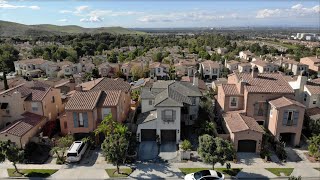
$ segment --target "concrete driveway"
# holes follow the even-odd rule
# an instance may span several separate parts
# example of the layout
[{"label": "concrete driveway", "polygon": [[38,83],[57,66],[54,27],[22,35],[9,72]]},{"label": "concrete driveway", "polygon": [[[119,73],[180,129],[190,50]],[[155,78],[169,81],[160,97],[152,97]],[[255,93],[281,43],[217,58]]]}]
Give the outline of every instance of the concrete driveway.
[{"label": "concrete driveway", "polygon": [[61,169],[55,173],[49,178],[52,179],[105,179],[110,178],[104,169],[90,168],[89,166],[88,168],[84,167],[74,167],[69,169],[65,168]]},{"label": "concrete driveway", "polygon": [[160,150],[159,157],[163,159],[164,160],[169,160],[173,159],[177,157],[177,146],[175,142],[165,142],[160,145]]},{"label": "concrete driveway", "polygon": [[146,160],[151,160],[155,159],[158,155],[159,153],[158,146],[156,142],[157,141],[142,141],[139,146],[139,155],[138,153],[139,160],[145,161]]}]

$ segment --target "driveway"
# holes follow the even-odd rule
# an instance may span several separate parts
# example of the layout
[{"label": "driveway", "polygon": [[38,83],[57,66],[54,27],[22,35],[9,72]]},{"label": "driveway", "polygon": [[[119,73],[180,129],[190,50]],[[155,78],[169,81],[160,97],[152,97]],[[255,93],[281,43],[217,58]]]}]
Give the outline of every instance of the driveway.
[{"label": "driveway", "polygon": [[145,163],[140,163],[135,165],[136,170],[129,176],[129,178],[138,179],[183,179],[184,176],[178,168],[173,166],[172,164],[166,163],[149,163],[143,162]]},{"label": "driveway", "polygon": [[105,179],[110,178],[104,169],[80,167],[72,167],[74,168],[66,169],[68,168],[63,168],[58,171],[51,176],[50,179]]},{"label": "driveway", "polygon": [[159,157],[163,159],[164,160],[171,160],[177,157],[177,146],[175,142],[165,142],[160,145],[160,150]]},{"label": "driveway", "polygon": [[260,158],[259,154],[254,153],[250,153],[238,152],[237,154],[237,158],[238,162],[248,165],[251,165],[264,163],[262,159]]},{"label": "driveway", "polygon": [[156,142],[157,141],[142,141],[139,146],[139,155],[138,153],[139,160],[145,161],[146,160],[151,160],[155,159],[158,155],[159,153],[158,146]]}]

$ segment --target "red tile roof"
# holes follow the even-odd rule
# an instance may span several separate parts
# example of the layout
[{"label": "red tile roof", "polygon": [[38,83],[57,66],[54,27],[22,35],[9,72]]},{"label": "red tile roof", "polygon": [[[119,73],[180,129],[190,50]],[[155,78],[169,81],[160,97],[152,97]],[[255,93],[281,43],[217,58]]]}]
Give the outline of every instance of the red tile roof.
[{"label": "red tile roof", "polygon": [[224,90],[225,95],[237,95],[237,96],[241,95],[237,88],[235,84],[221,84],[222,86],[223,92]]},{"label": "red tile roof", "polygon": [[50,62],[41,58],[36,58],[38,59],[28,59],[17,61],[15,62],[22,64],[42,64],[48,62]]},{"label": "red tile roof", "polygon": [[201,62],[202,65],[208,68],[220,68],[220,64],[214,61],[210,60],[206,60],[206,61]]},{"label": "red tile roof", "polygon": [[101,98],[101,106],[104,107],[113,106],[117,106],[118,103],[120,99],[121,92],[120,90],[118,91],[107,91],[103,92],[103,96]]},{"label": "red tile roof", "polygon": [[29,112],[25,112],[27,113],[22,114],[23,118],[16,121],[11,124],[3,130],[0,133],[6,133],[11,134],[16,136],[21,137],[28,132],[42,121],[46,119],[46,117],[35,114]]},{"label": "red tile roof", "polygon": [[68,102],[67,103],[65,107],[66,110],[93,110],[97,105],[97,103],[101,95],[102,91],[87,91],[85,92],[75,92]]},{"label": "red tile roof", "polygon": [[316,95],[320,94],[320,85],[305,85],[305,86],[312,95]]},{"label": "red tile roof", "polygon": [[114,79],[106,78],[104,78],[98,82],[91,90],[99,90],[103,91],[116,90],[120,90],[125,92],[129,92],[131,87],[131,85],[127,82],[120,78]]},{"label": "red tile roof", "polygon": [[320,114],[320,108],[319,107],[316,107],[308,109],[307,108],[306,112],[308,116],[311,116]]},{"label": "red tile roof", "polygon": [[230,112],[232,113],[227,113],[224,115],[224,119],[226,123],[230,129],[232,133],[239,132],[243,131],[250,130],[262,133],[264,132],[263,130],[254,118],[243,115],[237,112]]},{"label": "red tile roof", "polygon": [[282,74],[278,73],[268,73],[258,74],[258,78],[253,78],[251,74],[252,73],[235,73],[235,74],[238,78],[238,80],[242,80],[248,83],[245,87],[246,88],[248,92],[259,93],[294,93],[294,91],[287,81],[284,79]]},{"label": "red tile roof", "polygon": [[269,101],[270,104],[277,108],[280,108],[288,106],[293,105],[299,106],[305,108],[305,106],[301,103],[297,101],[293,100],[283,96],[284,97],[278,98],[274,100]]}]

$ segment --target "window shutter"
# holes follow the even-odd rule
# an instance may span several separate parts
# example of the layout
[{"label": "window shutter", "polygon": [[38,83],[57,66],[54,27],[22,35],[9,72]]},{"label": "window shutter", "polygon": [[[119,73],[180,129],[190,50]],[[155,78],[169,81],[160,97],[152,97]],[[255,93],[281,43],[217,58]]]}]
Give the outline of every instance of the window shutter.
[{"label": "window shutter", "polygon": [[75,127],[76,129],[79,125],[78,124],[78,114],[75,112],[73,112],[74,128]]},{"label": "window shutter", "polygon": [[293,114],[293,125],[297,126],[297,124],[299,116],[299,111],[294,111]]},{"label": "window shutter", "polygon": [[268,104],[266,103],[264,103],[264,116],[267,116],[268,112]]},{"label": "window shutter", "polygon": [[287,125],[288,115],[288,111],[284,111],[283,118],[283,125]]},{"label": "window shutter", "polygon": [[84,127],[88,127],[88,116],[86,111],[84,114],[83,112],[83,115]]},{"label": "window shutter", "polygon": [[161,111],[161,119],[164,120],[165,120],[165,111],[163,111],[165,110]]},{"label": "window shutter", "polygon": [[173,120],[176,120],[176,110],[173,110]]}]

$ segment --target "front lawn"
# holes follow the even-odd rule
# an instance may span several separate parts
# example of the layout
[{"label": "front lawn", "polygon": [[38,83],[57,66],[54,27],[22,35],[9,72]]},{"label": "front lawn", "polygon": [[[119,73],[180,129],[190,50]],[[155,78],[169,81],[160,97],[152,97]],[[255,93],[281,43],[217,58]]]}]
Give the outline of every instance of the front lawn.
[{"label": "front lawn", "polygon": [[282,176],[279,174],[282,173],[286,175],[284,176],[290,176],[294,168],[265,168],[265,169],[278,176]]},{"label": "front lawn", "polygon": [[[19,169],[21,173],[22,173],[27,177],[41,177],[45,178],[50,176],[59,170],[55,169]],[[15,169],[7,169],[7,170],[9,177],[22,177],[22,175],[18,173],[15,172]]]},{"label": "front lawn", "polygon": [[[233,168],[229,169],[225,168],[215,168],[214,170],[221,172],[225,175],[225,177],[235,176],[243,169],[241,168]],[[203,170],[208,170],[208,168],[179,168],[182,173],[186,175],[187,174],[193,173]]]},{"label": "front lawn", "polygon": [[118,174],[116,171],[116,169],[106,169],[106,171],[110,178],[111,177],[127,177],[134,171],[130,168],[120,168],[120,173],[122,174]]}]

